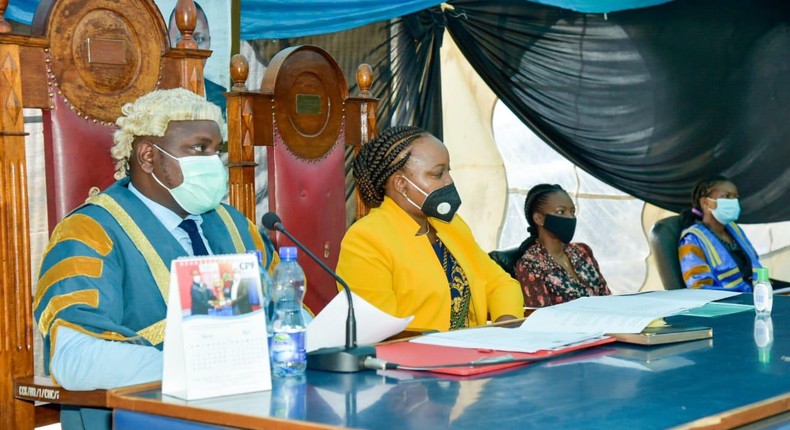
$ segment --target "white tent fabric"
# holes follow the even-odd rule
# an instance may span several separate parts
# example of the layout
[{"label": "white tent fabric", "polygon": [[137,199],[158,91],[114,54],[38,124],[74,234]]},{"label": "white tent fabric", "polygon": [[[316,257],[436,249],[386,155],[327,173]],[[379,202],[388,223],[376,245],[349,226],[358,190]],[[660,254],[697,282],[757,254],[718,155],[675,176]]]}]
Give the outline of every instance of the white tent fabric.
[{"label": "white tent fabric", "polygon": [[520,244],[528,235],[527,230],[528,225],[524,215],[524,201],[529,189],[540,183],[558,184],[564,188],[574,201],[577,211],[577,229],[573,241],[586,243],[591,247],[612,292],[616,294],[636,292],[641,288],[646,275],[646,261],[649,251],[642,229],[641,217],[643,202],[599,181],[571,163],[543,142],[533,133],[505,106],[500,101],[494,110],[493,125],[495,138],[504,160],[508,183],[508,206],[498,246],[504,248]]}]

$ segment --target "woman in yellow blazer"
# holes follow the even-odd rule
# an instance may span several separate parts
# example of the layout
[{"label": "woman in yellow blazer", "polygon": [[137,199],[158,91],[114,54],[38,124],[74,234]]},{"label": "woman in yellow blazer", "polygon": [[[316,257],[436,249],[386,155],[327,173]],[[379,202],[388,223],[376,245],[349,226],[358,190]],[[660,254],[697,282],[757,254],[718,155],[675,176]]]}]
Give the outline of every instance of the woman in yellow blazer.
[{"label": "woman in yellow blazer", "polygon": [[401,126],[389,129],[364,146],[354,161],[354,175],[360,194],[367,205],[373,209],[349,229],[342,242],[337,271],[347,282],[354,292],[382,310],[398,317],[416,316],[408,328],[445,330],[485,324],[489,317],[496,322],[523,315],[523,297],[518,283],[505,272],[479,247],[466,223],[455,214],[461,202],[450,175],[449,154],[442,142],[419,128]]}]

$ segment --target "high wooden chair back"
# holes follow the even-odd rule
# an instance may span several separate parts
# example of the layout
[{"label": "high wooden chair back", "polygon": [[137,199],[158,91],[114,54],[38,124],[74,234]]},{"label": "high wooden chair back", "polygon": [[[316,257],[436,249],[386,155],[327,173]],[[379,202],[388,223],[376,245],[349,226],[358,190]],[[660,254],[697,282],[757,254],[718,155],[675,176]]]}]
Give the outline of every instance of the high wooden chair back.
[{"label": "high wooden chair back", "polygon": [[[254,166],[253,145],[267,146],[269,210],[280,215],[284,226],[330,267],[335,268],[346,225],[344,170],[345,146],[360,147],[375,135],[375,109],[378,102],[369,95],[371,72],[368,65],[360,66],[356,77],[362,92],[359,97],[349,98],[347,85],[339,66],[327,52],[315,46],[298,46],[283,50],[272,59],[264,75],[259,92],[248,92],[243,84],[247,77],[245,60],[237,57],[232,62],[232,75],[236,85],[228,97],[230,182],[231,202],[249,217],[255,220]],[[337,294],[336,284],[333,278],[301,252],[298,262],[305,270],[307,281],[305,304],[316,314]],[[276,246],[291,245],[290,241],[279,233],[273,233],[272,238]]]}]

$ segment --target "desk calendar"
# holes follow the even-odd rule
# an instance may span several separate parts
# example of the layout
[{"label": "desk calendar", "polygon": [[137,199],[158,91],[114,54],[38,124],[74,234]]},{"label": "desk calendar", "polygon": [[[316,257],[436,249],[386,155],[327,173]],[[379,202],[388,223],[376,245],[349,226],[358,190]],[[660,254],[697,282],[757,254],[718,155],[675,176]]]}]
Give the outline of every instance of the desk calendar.
[{"label": "desk calendar", "polygon": [[165,337],[162,393],[188,400],[266,390],[271,390],[271,373],[264,311],[265,300],[261,292],[258,263],[252,253],[180,258],[172,262]]}]

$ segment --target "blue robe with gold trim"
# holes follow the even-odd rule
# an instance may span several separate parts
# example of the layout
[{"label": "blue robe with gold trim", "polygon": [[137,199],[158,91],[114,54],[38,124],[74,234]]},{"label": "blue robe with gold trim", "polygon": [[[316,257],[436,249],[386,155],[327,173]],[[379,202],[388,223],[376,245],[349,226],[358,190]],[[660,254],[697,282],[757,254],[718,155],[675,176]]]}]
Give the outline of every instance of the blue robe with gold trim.
[{"label": "blue robe with gold trim", "polygon": [[[182,246],[141,201],[128,190],[129,179],[125,178],[115,183],[102,193],[90,199],[58,224],[44,253],[34,304],[34,315],[44,339],[45,371],[49,372],[49,362],[56,346],[57,327],[66,326],[86,334],[108,340],[123,341],[156,347],[161,350],[163,346],[167,296],[170,280],[169,267],[174,258],[189,256]],[[257,249],[265,251],[267,265],[277,258],[271,243],[260,235],[256,226],[233,207],[222,205],[203,215],[202,231],[214,254],[236,253]]]},{"label": "blue robe with gold trim", "polygon": [[[703,223],[697,223],[682,232],[679,244],[678,254],[684,281],[688,287],[744,292],[751,292],[751,285],[743,280],[743,275],[739,269],[737,263],[719,239]],[[759,256],[741,228],[735,222],[725,226],[727,230],[749,257],[753,268],[760,268]]]}]

